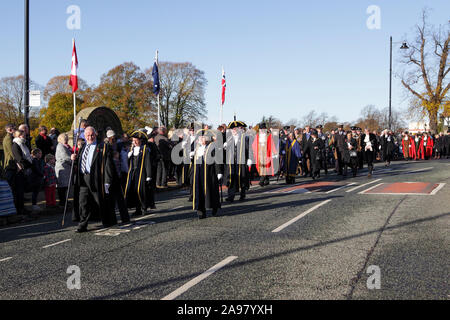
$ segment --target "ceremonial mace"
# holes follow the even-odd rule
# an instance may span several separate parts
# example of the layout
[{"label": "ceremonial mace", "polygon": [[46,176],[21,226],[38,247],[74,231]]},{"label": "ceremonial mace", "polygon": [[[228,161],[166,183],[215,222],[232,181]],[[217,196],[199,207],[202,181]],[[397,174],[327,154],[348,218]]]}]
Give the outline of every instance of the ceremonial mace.
[{"label": "ceremonial mace", "polygon": [[[68,200],[72,184],[72,180],[73,174],[74,165],[75,161],[73,160],[72,160],[71,169],[70,173],[69,180],[68,188],[65,201],[63,217],[62,222],[62,226],[64,226],[65,218],[66,213],[67,209]],[[76,149],[76,144],[80,135],[80,129],[83,118],[80,118],[79,120],[79,124],[77,133],[76,138],[74,141],[74,153]]]}]

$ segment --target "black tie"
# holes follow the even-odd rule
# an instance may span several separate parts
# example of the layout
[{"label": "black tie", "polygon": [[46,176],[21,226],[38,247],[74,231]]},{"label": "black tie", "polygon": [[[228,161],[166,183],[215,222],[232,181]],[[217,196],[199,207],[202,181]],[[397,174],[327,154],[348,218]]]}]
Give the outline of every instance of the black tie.
[{"label": "black tie", "polygon": [[86,174],[87,173],[86,170],[86,164],[89,152],[89,150],[91,146],[91,144],[88,144],[86,147],[85,151],[83,155],[81,169],[82,169],[82,173]]}]

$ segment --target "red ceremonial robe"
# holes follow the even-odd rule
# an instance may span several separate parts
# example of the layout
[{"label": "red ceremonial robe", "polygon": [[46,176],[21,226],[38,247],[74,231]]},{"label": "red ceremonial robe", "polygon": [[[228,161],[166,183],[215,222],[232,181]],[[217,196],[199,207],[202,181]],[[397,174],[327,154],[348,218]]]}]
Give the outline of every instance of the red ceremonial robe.
[{"label": "red ceremonial robe", "polygon": [[252,147],[255,160],[256,167],[259,174],[260,175],[270,175],[274,176],[273,157],[272,159],[273,154],[276,150],[275,146],[272,139],[272,134],[268,134],[267,137],[267,147],[266,158],[264,163],[264,167],[260,167],[259,150],[259,134],[257,134],[255,139],[253,142]]}]

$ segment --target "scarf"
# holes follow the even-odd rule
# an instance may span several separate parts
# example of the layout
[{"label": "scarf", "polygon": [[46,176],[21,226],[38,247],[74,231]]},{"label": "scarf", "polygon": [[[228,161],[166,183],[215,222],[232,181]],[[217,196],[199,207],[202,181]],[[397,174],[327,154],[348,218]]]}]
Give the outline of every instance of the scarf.
[{"label": "scarf", "polygon": [[13,141],[15,143],[20,147],[24,157],[27,160],[31,163],[32,163],[32,158],[29,150],[25,143],[26,143],[26,140],[23,138],[16,137],[18,138],[14,138]]}]

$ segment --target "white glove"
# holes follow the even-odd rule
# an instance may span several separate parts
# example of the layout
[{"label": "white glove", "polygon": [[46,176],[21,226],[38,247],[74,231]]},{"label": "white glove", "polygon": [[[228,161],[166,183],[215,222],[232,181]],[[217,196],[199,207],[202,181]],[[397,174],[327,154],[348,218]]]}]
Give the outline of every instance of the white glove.
[{"label": "white glove", "polygon": [[108,194],[109,194],[109,190],[110,184],[106,184],[104,185],[105,189],[105,193]]},{"label": "white glove", "polygon": [[194,157],[195,153],[194,151],[191,151],[189,155],[190,155],[191,158]]},{"label": "white glove", "polygon": [[147,182],[150,181],[151,181],[151,177],[148,177],[146,180]]},{"label": "white glove", "polygon": [[185,148],[186,144],[187,146],[187,141],[183,141],[182,144],[182,148]]},{"label": "white glove", "polygon": [[283,150],[282,152],[283,156],[285,154],[285,150]]},{"label": "white glove", "polygon": [[217,178],[218,176],[218,180],[221,180],[223,176],[222,174],[218,174]]},{"label": "white glove", "polygon": [[225,148],[227,147],[227,143],[226,141],[223,145],[224,149]]},{"label": "white glove", "polygon": [[278,154],[276,154],[271,157],[274,159],[278,158]]},{"label": "white glove", "polygon": [[132,154],[133,156],[133,151],[130,151],[128,154],[128,158],[131,158]]},{"label": "white glove", "polygon": [[251,164],[253,164],[251,159],[248,159],[247,162],[247,164],[249,167],[253,165]]}]

